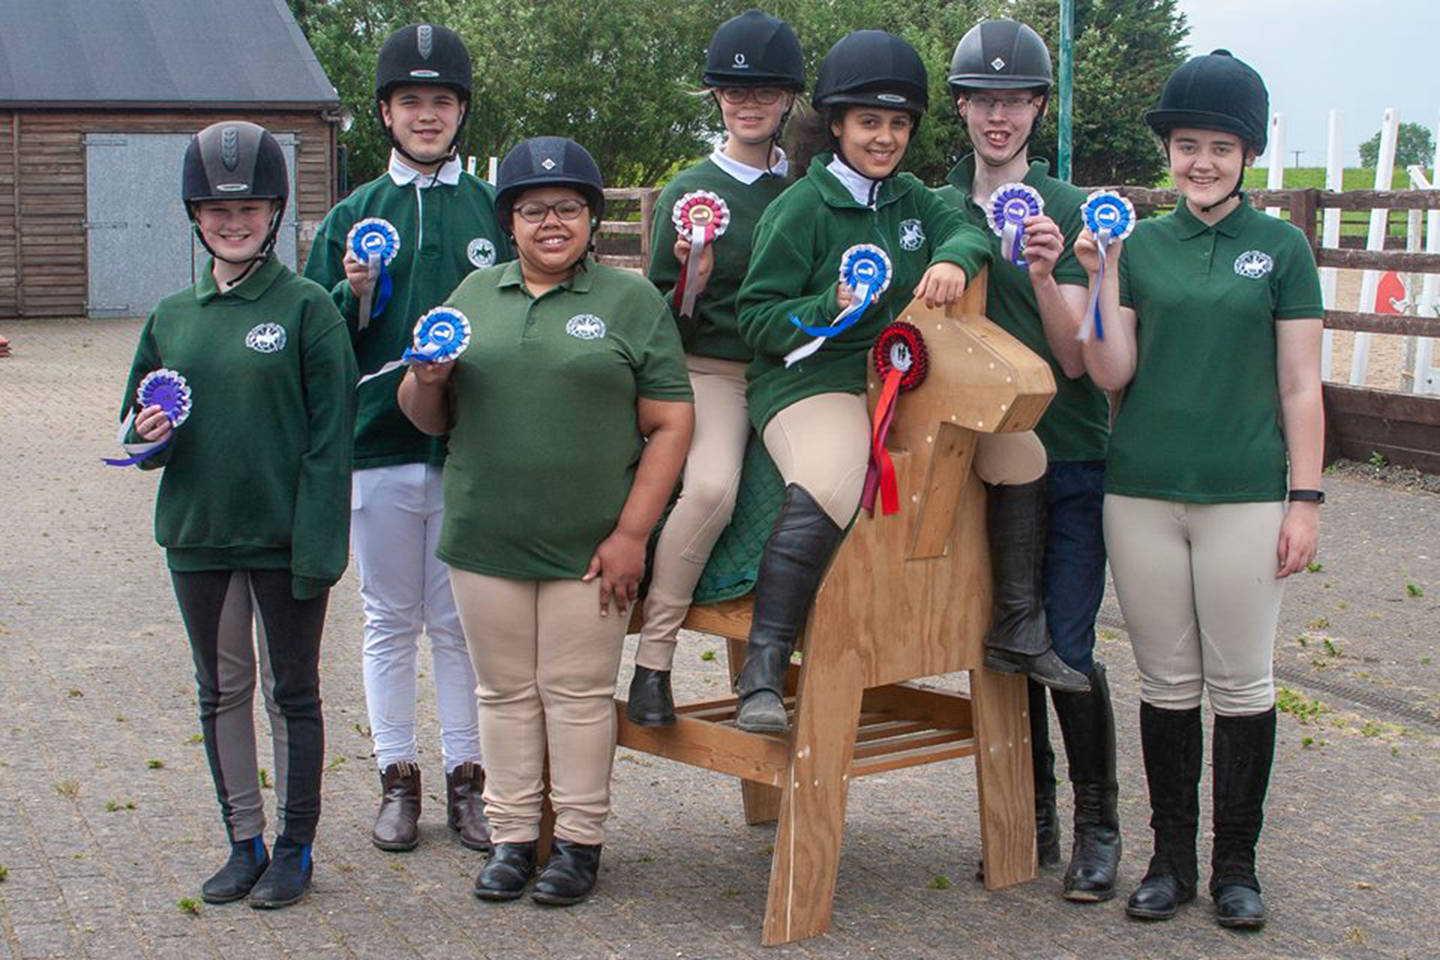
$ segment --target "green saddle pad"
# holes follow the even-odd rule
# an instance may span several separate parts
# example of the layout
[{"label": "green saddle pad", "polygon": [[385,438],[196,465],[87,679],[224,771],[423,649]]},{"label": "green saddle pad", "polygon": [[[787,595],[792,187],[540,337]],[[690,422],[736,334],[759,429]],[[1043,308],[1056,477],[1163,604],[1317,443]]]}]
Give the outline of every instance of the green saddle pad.
[{"label": "green saddle pad", "polygon": [[758,435],[752,432],[746,451],[735,509],[731,521],[722,534],[713,551],[698,583],[693,602],[700,605],[714,604],[744,596],[753,590],[764,545],[772,529],[784,497],[784,482]]}]

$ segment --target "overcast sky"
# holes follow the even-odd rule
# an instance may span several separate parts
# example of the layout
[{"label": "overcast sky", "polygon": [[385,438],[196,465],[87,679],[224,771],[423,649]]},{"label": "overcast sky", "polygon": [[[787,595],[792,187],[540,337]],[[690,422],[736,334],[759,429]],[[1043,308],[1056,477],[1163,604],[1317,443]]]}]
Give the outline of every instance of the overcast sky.
[{"label": "overcast sky", "polygon": [[1223,46],[1258,70],[1269,88],[1272,111],[1286,115],[1288,145],[1285,166],[1295,166],[1293,150],[1302,150],[1299,166],[1324,166],[1328,117],[1331,108],[1342,110],[1343,159],[1345,166],[1359,166],[1358,145],[1379,130],[1386,107],[1397,107],[1402,122],[1419,122],[1434,132],[1440,117],[1440,0],[1178,0],[1190,26],[1189,43],[1194,56]]}]

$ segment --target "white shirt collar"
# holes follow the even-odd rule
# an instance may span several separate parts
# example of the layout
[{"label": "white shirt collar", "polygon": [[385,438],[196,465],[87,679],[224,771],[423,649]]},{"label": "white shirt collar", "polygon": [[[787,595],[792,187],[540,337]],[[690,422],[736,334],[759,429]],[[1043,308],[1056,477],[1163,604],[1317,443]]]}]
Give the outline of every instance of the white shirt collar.
[{"label": "white shirt collar", "polygon": [[458,156],[453,157],[440,168],[437,175],[432,177],[428,174],[424,174],[407,164],[397,150],[392,149],[389,160],[388,173],[392,180],[398,186],[403,187],[417,181],[419,189],[426,188],[436,182],[451,186],[456,185],[459,181],[462,167]]},{"label": "white shirt collar", "polygon": [[837,156],[826,166],[828,170],[845,186],[857,203],[866,206],[871,206],[872,193],[878,193],[877,187],[879,182],[866,177],[856,171]]},{"label": "white shirt collar", "polygon": [[768,171],[750,166],[733,159],[718,149],[713,152],[710,158],[715,165],[738,181],[747,186],[752,184],[762,177],[768,174],[781,178],[788,176],[789,169],[788,160],[783,150],[776,146],[778,158]]}]

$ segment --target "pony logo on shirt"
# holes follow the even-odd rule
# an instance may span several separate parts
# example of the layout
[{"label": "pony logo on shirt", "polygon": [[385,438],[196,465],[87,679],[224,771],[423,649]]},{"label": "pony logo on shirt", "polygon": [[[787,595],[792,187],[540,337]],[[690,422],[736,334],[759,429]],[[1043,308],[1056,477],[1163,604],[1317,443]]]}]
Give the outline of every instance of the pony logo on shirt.
[{"label": "pony logo on shirt", "polygon": [[245,338],[245,345],[252,350],[264,354],[275,353],[283,350],[287,342],[287,335],[284,327],[276,323],[263,323],[255,326],[247,334]]},{"label": "pony logo on shirt", "polygon": [[487,237],[476,237],[469,242],[466,251],[467,257],[472,264],[477,267],[486,267],[494,264],[496,259],[496,249],[494,245]]},{"label": "pony logo on shirt", "polygon": [[603,338],[606,334],[607,327],[602,318],[592,314],[578,314],[568,320],[565,327],[566,333],[576,338],[584,340],[595,340]]},{"label": "pony logo on shirt", "polygon": [[1257,250],[1250,250],[1241,254],[1234,263],[1234,272],[1238,275],[1252,279],[1261,279],[1273,270],[1273,259],[1267,253]]},{"label": "pony logo on shirt", "polygon": [[917,219],[908,219],[901,222],[899,226],[899,243],[903,250],[910,251],[919,250],[926,238],[921,221]]}]

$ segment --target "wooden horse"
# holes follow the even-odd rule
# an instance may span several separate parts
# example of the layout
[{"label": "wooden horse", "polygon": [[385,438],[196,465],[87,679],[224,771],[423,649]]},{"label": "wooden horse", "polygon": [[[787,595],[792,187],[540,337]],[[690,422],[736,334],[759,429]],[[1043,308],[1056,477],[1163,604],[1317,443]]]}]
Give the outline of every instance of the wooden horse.
[{"label": "wooden horse", "polygon": [[[990,617],[991,581],[985,529],[985,489],[970,469],[979,432],[1028,431],[1038,422],[1056,388],[1049,366],[984,316],[984,274],[972,283],[956,317],[914,302],[899,316],[921,330],[931,357],[927,379],[901,399],[886,441],[897,471],[901,511],[891,516],[861,514],[838,550],[817,597],[802,644],[802,665],[791,673],[792,733],[789,737],[746,733],[734,727],[736,698],[680,705],[674,727],[638,727],[626,721],[624,701],[617,702],[620,745],[740,777],[747,822],[778,821],[762,940],[768,946],[822,934],[829,927],[850,779],[965,756],[976,757],[985,881],[991,889],[1033,879],[1036,869],[1035,825],[1025,677],[983,670],[983,637]],[[743,661],[750,614],[749,598],[691,610],[684,626],[728,638],[732,679]],[[963,670],[970,671],[970,695],[923,688],[906,681]],[[869,383],[872,406],[880,385]]]}]

